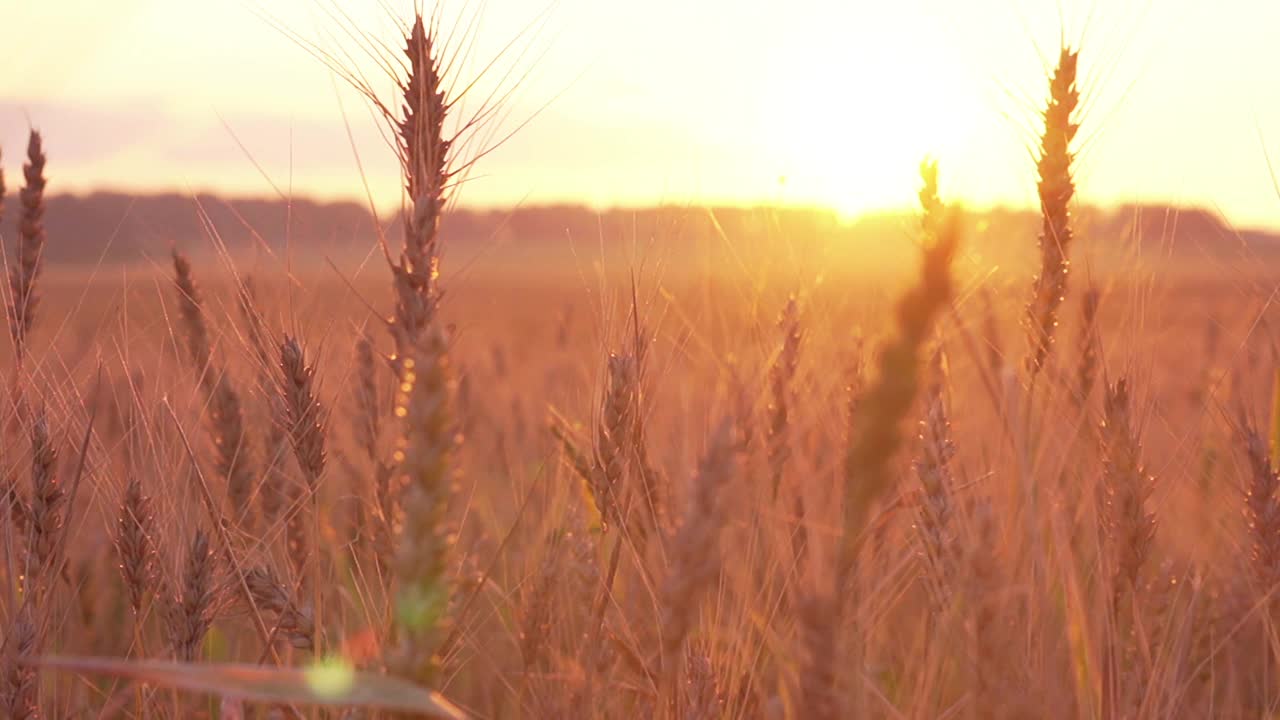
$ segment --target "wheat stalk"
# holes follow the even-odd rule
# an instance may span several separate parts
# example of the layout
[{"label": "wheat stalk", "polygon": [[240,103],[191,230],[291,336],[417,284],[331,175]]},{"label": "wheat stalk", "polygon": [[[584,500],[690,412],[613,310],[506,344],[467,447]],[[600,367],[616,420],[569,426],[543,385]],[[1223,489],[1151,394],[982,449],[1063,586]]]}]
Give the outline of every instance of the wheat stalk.
[{"label": "wheat stalk", "polygon": [[389,668],[402,677],[428,683],[434,679],[438,665],[436,649],[443,636],[445,616],[451,593],[448,561],[454,538],[447,521],[454,482],[453,454],[458,441],[451,411],[452,383],[443,333],[433,326],[420,342],[428,347],[415,353],[415,358],[405,358],[402,384],[396,400],[396,413],[402,423],[396,451],[400,505],[398,516],[395,554],[392,565],[395,582],[396,636],[387,661]]},{"label": "wheat stalk", "polygon": [[362,331],[355,345],[356,380],[352,392],[356,411],[353,421],[353,428],[356,441],[373,466],[373,503],[376,511],[373,532],[373,546],[375,550],[375,561],[381,563],[393,553],[394,518],[396,514],[396,499],[392,479],[394,469],[383,460],[380,449],[383,419],[376,370],[375,356],[372,340]]},{"label": "wheat stalk", "polygon": [[983,713],[995,713],[1007,704],[1002,696],[1009,683],[1005,632],[1006,618],[1002,617],[998,594],[1005,586],[1005,566],[1000,555],[1002,548],[993,509],[984,497],[976,503],[972,513],[973,523],[969,546],[964,552],[968,574],[967,640],[971,650],[972,684],[971,718],[987,717]]}]

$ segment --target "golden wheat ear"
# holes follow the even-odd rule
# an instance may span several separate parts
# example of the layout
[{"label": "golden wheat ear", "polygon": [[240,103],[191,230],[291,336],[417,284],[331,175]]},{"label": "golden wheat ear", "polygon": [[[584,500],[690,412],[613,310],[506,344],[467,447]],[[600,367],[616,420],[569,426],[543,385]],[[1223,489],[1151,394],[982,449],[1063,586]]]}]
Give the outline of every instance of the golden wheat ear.
[{"label": "golden wheat ear", "polygon": [[1101,293],[1098,288],[1090,285],[1082,297],[1081,304],[1081,327],[1078,342],[1077,390],[1078,400],[1082,406],[1087,405],[1097,378],[1101,357],[1101,343],[1098,325],[1098,314],[1101,301]]},{"label": "golden wheat ear", "polygon": [[778,322],[778,327],[782,337],[782,342],[769,374],[770,404],[767,448],[772,484],[772,497],[777,498],[791,453],[789,434],[795,394],[792,384],[796,376],[803,337],[797,298],[791,296],[784,308]]},{"label": "golden wheat ear", "polygon": [[409,74],[400,80],[403,114],[395,123],[404,183],[409,203],[404,219],[404,246],[399,261],[391,264],[395,310],[388,324],[395,350],[392,360],[398,383],[394,413],[399,423],[394,460],[395,486],[390,494],[398,499],[391,522],[394,532],[391,568],[396,619],[384,657],[390,672],[413,682],[432,684],[438,679],[440,646],[446,634],[448,604],[452,593],[451,558],[454,534],[449,522],[449,509],[454,492],[455,450],[460,439],[454,420],[455,387],[447,333],[438,320],[440,219],[447,201],[452,147],[443,134],[448,106],[434,32],[418,13],[404,40]]},{"label": "golden wheat ear", "polygon": [[190,662],[196,660],[200,653],[205,636],[212,625],[217,603],[215,580],[217,564],[206,533],[198,527],[191,537],[182,569],[180,586],[169,607],[168,614],[170,641],[177,660]]},{"label": "golden wheat ear", "polygon": [[1042,138],[1037,168],[1039,177],[1038,189],[1042,218],[1042,228],[1039,240],[1041,258],[1039,274],[1035,280],[1031,301],[1026,310],[1029,347],[1026,363],[1028,373],[1033,379],[1041,371],[1053,348],[1059,308],[1066,294],[1073,234],[1070,207],[1075,191],[1072,167],[1074,156],[1071,145],[1079,129],[1073,118],[1080,96],[1076,85],[1078,53],[1064,47],[1050,82],[1050,98],[1044,114],[1045,129]]},{"label": "golden wheat ear", "polygon": [[1245,498],[1245,512],[1251,537],[1250,559],[1259,588],[1264,593],[1271,592],[1280,582],[1280,498],[1277,493],[1280,488],[1280,475],[1276,471],[1268,455],[1266,442],[1257,430],[1245,423],[1242,428],[1244,447],[1249,469]]},{"label": "golden wheat ear", "polygon": [[934,598],[934,611],[940,614],[945,611],[952,589],[954,565],[956,560],[952,515],[954,481],[951,466],[956,450],[952,437],[946,394],[948,373],[945,354],[940,346],[932,354],[924,400],[924,417],[919,423],[918,450],[913,465],[922,493],[917,511],[916,525],[922,546],[929,582]]},{"label": "golden wheat ear", "polygon": [[[937,318],[950,304],[953,290],[950,266],[960,243],[960,220],[957,210],[948,210],[937,224],[936,236],[925,238],[918,283],[903,296],[897,306],[896,336],[881,351],[878,361],[878,374],[857,401],[845,463],[845,513],[837,582],[840,587],[852,571],[872,505],[889,490],[894,478],[890,464],[904,440],[900,427],[909,412],[918,392],[920,358]],[[937,178],[926,172],[924,179],[926,190]]]},{"label": "golden wheat ear", "polygon": [[315,367],[308,363],[302,345],[294,337],[286,337],[282,343],[280,353],[281,385],[288,430],[295,452],[296,458],[313,493],[325,469],[326,457],[325,443],[326,437],[326,415],[316,396],[314,385]]},{"label": "golden wheat ear", "polygon": [[127,484],[120,504],[115,542],[120,562],[120,572],[129,596],[129,605],[135,617],[139,617],[149,596],[153,591],[153,584],[157,574],[157,559],[155,518],[152,512],[152,500],[143,490],[140,477],[133,475]]},{"label": "golden wheat ear", "polygon": [[0,668],[3,672],[3,683],[0,687],[0,708],[7,712],[6,717],[15,720],[37,720],[39,716],[39,679],[30,662],[41,653],[39,631],[32,617],[30,604],[24,604],[8,629],[4,643],[0,648],[4,652],[0,657]]},{"label": "golden wheat ear", "polygon": [[65,490],[57,474],[58,453],[50,435],[49,425],[44,410],[40,409],[34,414],[30,428],[32,494],[30,503],[27,572],[28,586],[39,594],[42,588],[52,587],[54,579],[48,573],[58,571],[61,532],[64,524],[67,499]]},{"label": "golden wheat ear", "polygon": [[696,625],[701,595],[716,582],[720,571],[721,559],[718,540],[725,521],[725,507],[720,495],[737,477],[742,441],[734,418],[725,418],[712,434],[693,483],[692,494],[682,523],[670,544],[670,565],[668,575],[661,592],[661,654],[660,675],[668,689],[675,689],[682,676],[687,637]]},{"label": "golden wheat ear", "polygon": [[257,609],[274,615],[276,619],[276,631],[293,646],[299,649],[310,651],[315,648],[315,626],[311,610],[300,605],[288,587],[281,583],[274,572],[269,567],[261,566],[249,569],[245,575],[245,583]]},{"label": "golden wheat ear", "polygon": [[250,524],[252,508],[250,501],[256,490],[257,477],[253,467],[253,448],[243,412],[240,394],[228,370],[215,353],[204,307],[204,299],[194,278],[192,262],[175,248],[172,253],[175,288],[178,294],[180,324],[186,335],[188,359],[194,371],[198,373],[200,387],[208,403],[208,428],[216,455],[218,473],[225,480],[227,496],[237,523]]},{"label": "golden wheat ear", "polygon": [[[33,326],[38,299],[36,285],[42,270],[46,237],[43,223],[46,181],[44,174],[46,158],[40,133],[33,129],[28,138],[27,161],[23,166],[24,185],[20,192],[20,206],[16,259],[10,269],[10,302],[9,313],[10,329],[18,362],[22,361],[27,351],[27,340]],[[0,195],[4,191],[0,181]]]}]

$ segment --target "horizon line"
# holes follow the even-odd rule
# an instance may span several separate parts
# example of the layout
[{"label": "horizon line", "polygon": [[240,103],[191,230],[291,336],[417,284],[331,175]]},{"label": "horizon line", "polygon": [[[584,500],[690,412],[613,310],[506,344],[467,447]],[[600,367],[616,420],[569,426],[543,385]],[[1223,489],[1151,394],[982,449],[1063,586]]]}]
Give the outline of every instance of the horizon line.
[{"label": "horizon line", "polygon": [[[600,214],[670,209],[705,210],[775,210],[829,214],[842,225],[850,225],[863,219],[920,214],[918,209],[910,205],[870,207],[853,213],[846,213],[831,205],[818,202],[802,202],[716,199],[709,202],[673,201],[598,203],[585,199],[567,199],[529,203],[476,203],[461,201],[449,204],[448,212],[486,213],[555,208],[588,210]],[[142,198],[179,197],[192,200],[212,198],[225,202],[270,202],[279,203],[304,202],[320,206],[355,205],[365,212],[370,212],[369,202],[355,196],[299,193],[286,197],[270,193],[228,192],[205,188],[188,191],[173,189],[148,189],[142,190],[108,187],[99,187],[85,190],[60,190],[47,195],[47,199],[66,197],[79,199],[103,195]],[[1216,206],[1134,197],[1110,202],[1075,202],[1075,209],[1098,211],[1112,214],[1130,209],[1154,208],[1183,212],[1207,213],[1222,222],[1226,228],[1238,232],[1261,230],[1280,233],[1280,217],[1274,223],[1238,224]],[[955,206],[969,213],[982,214],[997,212],[1038,213],[1039,209],[1029,204],[1005,203],[969,204],[956,201]],[[379,220],[393,216],[399,210],[388,205],[374,208],[373,216]],[[17,195],[19,187],[11,187],[3,195]]]}]

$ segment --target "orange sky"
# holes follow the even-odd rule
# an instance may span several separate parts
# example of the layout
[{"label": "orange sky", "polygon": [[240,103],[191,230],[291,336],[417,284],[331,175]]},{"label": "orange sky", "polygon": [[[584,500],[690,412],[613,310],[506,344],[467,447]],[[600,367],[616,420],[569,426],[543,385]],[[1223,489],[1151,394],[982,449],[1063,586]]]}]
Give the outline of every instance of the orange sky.
[{"label": "orange sky", "polygon": [[[481,205],[567,201],[613,204],[785,201],[830,204],[847,212],[912,203],[920,157],[933,154],[943,164],[943,194],[975,204],[1033,204],[1033,167],[1028,153],[1045,89],[1043,56],[1054,54],[1062,26],[1070,40],[1083,40],[1082,70],[1087,101],[1079,175],[1083,199],[1101,204],[1153,199],[1217,207],[1238,225],[1280,225],[1280,198],[1268,172],[1266,150],[1280,166],[1280,92],[1275,81],[1280,3],[1273,0],[965,0],[832,1],[774,0],[487,0],[474,57],[489,58],[524,28],[537,26],[521,45],[530,52],[503,67],[527,73],[499,132],[537,114],[513,140],[483,161],[462,200]],[[340,108],[345,106],[370,186],[383,208],[398,202],[396,170],[363,103],[336,83],[326,67],[263,19],[264,14],[328,50],[354,49],[333,14],[334,0],[0,0],[0,143],[10,184],[17,183],[17,158],[28,121],[46,132],[53,188],[209,189],[258,195],[280,190],[329,197],[359,197],[364,193]],[[355,24],[389,43],[397,42],[381,0],[340,3]],[[453,1],[445,17],[478,9],[482,3]],[[410,2],[384,0],[396,12],[407,12]]]}]

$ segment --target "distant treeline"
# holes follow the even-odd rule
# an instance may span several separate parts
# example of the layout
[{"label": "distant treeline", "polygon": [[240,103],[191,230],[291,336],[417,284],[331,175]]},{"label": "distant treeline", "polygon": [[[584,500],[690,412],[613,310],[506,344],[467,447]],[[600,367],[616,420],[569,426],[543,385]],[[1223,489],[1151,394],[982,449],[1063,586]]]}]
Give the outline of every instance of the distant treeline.
[{"label": "distant treeline", "polygon": [[[690,252],[748,251],[777,246],[800,252],[812,246],[871,248],[890,254],[911,247],[916,219],[910,214],[881,213],[846,221],[830,210],[798,208],[731,208],[665,207],[600,211],[581,206],[561,205],[495,210],[455,209],[443,219],[443,237],[457,256],[522,259],[588,252],[642,257],[659,250],[667,258]],[[53,265],[117,264],[164,256],[174,245],[193,255],[216,249],[215,238],[234,254],[265,245],[277,251],[290,243],[294,259],[369,251],[381,230],[394,249],[399,243],[399,221],[395,214],[375,220],[366,207],[354,202],[291,201],[169,194],[143,195],[103,192],[83,196],[59,195],[48,198],[45,217],[48,239],[46,260]],[[1205,253],[1219,256],[1269,252],[1280,238],[1265,232],[1237,232],[1212,213],[1203,210],[1131,205],[1108,211],[1082,209],[1078,225],[1083,240],[1096,248],[1141,246],[1155,251]],[[969,217],[971,245],[981,253],[1021,256],[1034,251],[1039,219],[1033,211],[993,209]],[[17,211],[16,196],[6,198],[1,234],[10,238]]]}]

